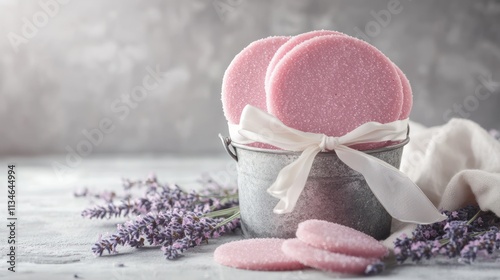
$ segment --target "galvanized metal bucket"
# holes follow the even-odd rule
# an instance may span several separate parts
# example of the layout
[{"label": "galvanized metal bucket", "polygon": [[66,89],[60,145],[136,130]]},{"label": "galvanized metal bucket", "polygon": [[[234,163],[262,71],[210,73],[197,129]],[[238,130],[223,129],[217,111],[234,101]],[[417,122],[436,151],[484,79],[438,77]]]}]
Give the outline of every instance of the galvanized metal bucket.
[{"label": "galvanized metal bucket", "polygon": [[[273,214],[273,209],[279,200],[271,196],[266,191],[275,180],[280,170],[300,157],[300,152],[256,148],[231,142],[230,138],[220,136],[225,149],[232,158],[237,161],[239,201],[240,205],[242,230],[245,237],[252,238],[274,237],[279,238],[294,238],[298,223],[310,219],[320,219],[345,225],[361,231],[380,240],[389,236],[391,225],[391,217],[375,197],[361,174],[353,170],[342,162],[334,152],[320,152],[315,158],[305,187],[292,213],[286,214]],[[408,137],[403,142],[379,149],[363,151],[390,164],[399,169],[403,148],[409,141]]]}]

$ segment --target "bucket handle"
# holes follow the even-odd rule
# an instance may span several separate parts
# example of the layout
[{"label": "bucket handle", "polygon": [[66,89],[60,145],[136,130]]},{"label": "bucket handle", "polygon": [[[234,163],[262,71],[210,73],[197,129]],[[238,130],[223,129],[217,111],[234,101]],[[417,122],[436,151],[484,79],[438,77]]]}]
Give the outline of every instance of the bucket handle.
[{"label": "bucket handle", "polygon": [[[234,146],[231,145],[231,140],[229,137],[225,137],[220,134],[218,135],[222,142],[223,146],[225,150],[229,155],[232,158],[236,161],[238,161],[237,153],[234,147]],[[232,149],[229,147],[230,145],[232,148]]]}]

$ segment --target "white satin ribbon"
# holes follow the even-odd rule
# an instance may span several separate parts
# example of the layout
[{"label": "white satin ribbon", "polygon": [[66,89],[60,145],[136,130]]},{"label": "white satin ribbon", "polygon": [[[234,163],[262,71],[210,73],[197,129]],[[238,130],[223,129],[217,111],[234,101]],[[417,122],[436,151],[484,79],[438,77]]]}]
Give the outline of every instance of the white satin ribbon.
[{"label": "white satin ribbon", "polygon": [[242,112],[239,125],[229,124],[229,131],[231,139],[234,143],[246,144],[257,142],[266,143],[290,151],[303,151],[296,161],[283,168],[279,173],[275,181],[267,191],[271,195],[280,200],[274,209],[274,213],[281,214],[292,212],[300,195],[303,190],[315,157],[321,151],[335,151],[340,160],[354,170],[362,174],[371,190],[390,215],[400,221],[424,224],[445,220],[446,216],[440,213],[432,203],[418,187],[404,174],[394,167],[385,162],[366,153],[347,147],[355,144],[386,141],[405,140],[408,123],[407,119],[384,124],[375,122],[369,122],[340,137],[330,137],[323,134],[304,132],[288,127],[275,117],[255,107],[247,105]]}]

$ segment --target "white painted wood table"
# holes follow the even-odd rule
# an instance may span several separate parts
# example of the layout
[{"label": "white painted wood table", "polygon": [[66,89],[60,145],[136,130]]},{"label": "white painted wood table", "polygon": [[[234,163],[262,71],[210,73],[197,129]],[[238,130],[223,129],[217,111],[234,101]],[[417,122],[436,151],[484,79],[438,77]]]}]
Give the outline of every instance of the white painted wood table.
[{"label": "white painted wood table", "polygon": [[[79,213],[90,204],[87,199],[78,199],[73,197],[73,192],[80,187],[87,186],[93,190],[104,189],[121,190],[121,177],[137,179],[144,178],[153,171],[162,182],[175,182],[184,186],[195,187],[195,181],[202,172],[211,172],[219,176],[225,176],[223,172],[230,169],[231,161],[226,155],[199,157],[160,157],[146,156],[124,157],[102,157],[92,156],[85,159],[60,181],[53,170],[52,165],[53,161],[65,162],[63,157],[13,158],[0,158],[0,178],[3,191],[0,197],[1,213],[0,219],[7,225],[6,187],[7,165],[11,163],[16,164],[17,198],[17,254],[16,273],[7,271],[7,231],[5,225],[1,226],[0,241],[1,258],[0,279],[181,279],[185,280],[198,279],[296,279],[330,279],[344,276],[311,270],[288,272],[262,272],[239,270],[221,266],[214,262],[212,256],[214,249],[222,243],[242,238],[239,232],[216,240],[211,240],[208,244],[187,251],[184,257],[175,261],[165,260],[159,248],[132,249],[128,248],[119,248],[119,254],[95,258],[90,249],[100,233],[113,232],[117,223],[126,219],[108,220],[93,220],[83,219]],[[368,279],[500,279],[500,261],[496,260],[468,265],[463,265],[445,259],[417,265],[390,266],[383,274]]]}]

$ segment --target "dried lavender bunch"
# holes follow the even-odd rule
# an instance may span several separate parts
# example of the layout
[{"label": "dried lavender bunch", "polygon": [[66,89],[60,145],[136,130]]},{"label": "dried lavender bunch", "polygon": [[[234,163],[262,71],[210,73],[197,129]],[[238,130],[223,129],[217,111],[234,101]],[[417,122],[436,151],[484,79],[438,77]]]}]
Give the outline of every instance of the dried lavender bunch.
[{"label": "dried lavender bunch", "polygon": [[216,218],[206,217],[202,212],[190,211],[174,208],[175,209],[159,213],[150,213],[144,216],[140,216],[133,220],[117,226],[117,232],[105,238],[99,238],[98,242],[93,246],[92,251],[99,256],[105,251],[109,253],[116,253],[117,246],[129,246],[137,248],[143,247],[146,240],[150,246],[160,246],[167,259],[175,259],[181,256],[182,253],[189,248],[199,245],[203,242],[207,242],[211,238],[216,238],[228,232],[235,230],[239,225],[239,219],[233,219],[225,224],[221,224],[225,218]]},{"label": "dried lavender bunch", "polygon": [[[81,216],[91,218],[105,218],[136,215],[135,219],[126,222],[117,226],[117,231],[113,234],[99,239],[91,250],[100,257],[105,250],[109,253],[116,253],[117,246],[128,246],[137,248],[145,246],[145,242],[153,246],[160,246],[167,259],[175,259],[181,256],[184,251],[191,247],[197,246],[211,238],[216,238],[228,232],[236,229],[240,225],[237,192],[236,188],[224,187],[209,177],[205,176],[200,181],[203,187],[200,191],[187,192],[176,185],[164,185],[159,183],[155,175],[143,180],[134,181],[127,179],[123,179],[123,186],[126,192],[132,189],[142,189],[144,192],[142,196],[134,198],[130,195],[128,199],[117,203],[111,202],[104,206],[96,206],[83,211]],[[87,193],[78,196],[89,196]]]},{"label": "dried lavender bunch", "polygon": [[456,258],[465,263],[471,263],[479,256],[485,256],[493,254],[494,251],[500,249],[500,232],[498,227],[500,224],[500,218],[491,212],[484,212],[475,206],[468,206],[456,211],[443,211],[449,217],[443,221],[428,225],[419,225],[414,231],[412,237],[402,236],[394,242],[395,247],[394,252],[398,263],[402,263],[409,259],[416,262],[438,256],[446,256],[450,258]]},{"label": "dried lavender bunch", "polygon": [[[108,204],[95,206],[84,210],[81,215],[90,219],[95,218],[101,219],[115,217],[126,217],[130,215],[143,215],[152,212],[160,212],[170,210],[176,208],[205,213],[211,211],[232,207],[238,204],[237,199],[237,192],[236,188],[227,188],[217,183],[209,177],[204,177],[201,181],[203,188],[201,191],[195,191],[187,192],[177,185],[162,184],[158,182],[157,177],[153,175],[145,180],[134,181],[127,179],[123,179],[123,188],[127,191],[133,188],[140,188],[144,189],[144,194],[140,197],[134,199],[130,193],[117,203],[112,200],[105,200]],[[81,194],[78,196],[86,196]]]}]

